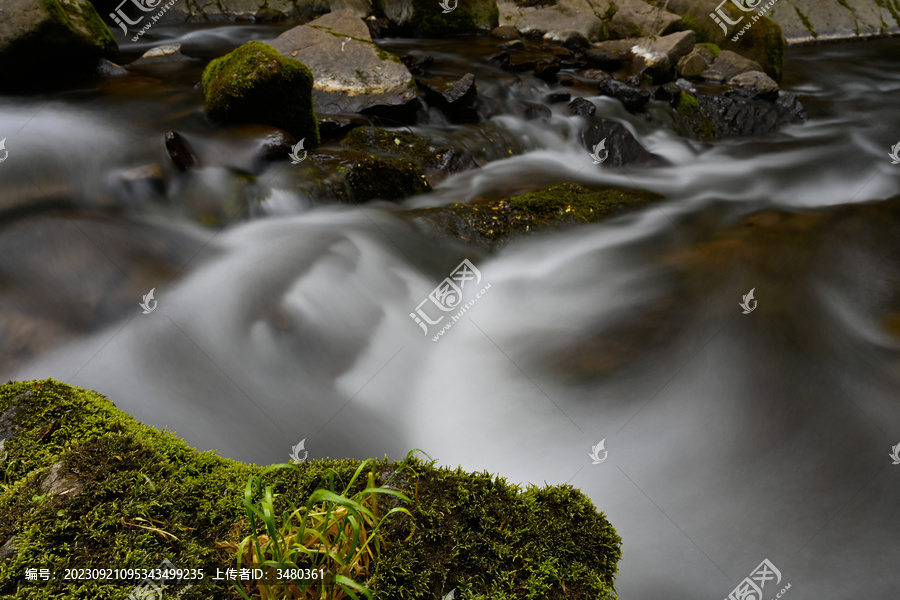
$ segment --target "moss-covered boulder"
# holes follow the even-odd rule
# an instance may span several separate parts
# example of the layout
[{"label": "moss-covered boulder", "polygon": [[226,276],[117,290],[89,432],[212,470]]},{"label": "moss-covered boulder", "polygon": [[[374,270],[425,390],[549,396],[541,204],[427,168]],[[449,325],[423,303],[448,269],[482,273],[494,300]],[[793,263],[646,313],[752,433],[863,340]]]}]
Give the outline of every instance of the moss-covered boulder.
[{"label": "moss-covered boulder", "polygon": [[283,57],[277,50],[262,42],[252,41],[239,47],[229,54],[211,61],[202,74],[202,86],[208,118],[213,121],[225,123],[258,124],[270,125],[285,130],[298,139],[305,139],[304,148],[315,148],[319,143],[318,125],[312,101],[313,76],[309,69],[299,61]]},{"label": "moss-covered boulder", "polygon": [[354,199],[362,202],[375,199],[398,200],[430,191],[432,188],[421,168],[408,159],[398,158],[385,158],[374,156],[366,156],[352,165],[346,177],[346,182],[351,190]]},{"label": "moss-covered boulder", "polygon": [[672,100],[676,128],[689,136],[702,141],[714,141],[734,137],[753,135],[765,135],[773,132],[788,124],[803,122],[808,119],[808,115],[799,100],[791,94],[783,94],[774,101],[770,99],[752,99],[753,93],[749,97],[741,97],[741,92],[724,95],[701,93],[691,94],[683,90]]},{"label": "moss-covered boulder", "polygon": [[97,13],[89,0],[3,0],[0,8],[0,88],[7,89],[22,85],[28,86],[45,85],[61,75],[68,76],[88,71],[102,58],[114,58],[118,53],[118,46],[108,27]]},{"label": "moss-covered boulder", "polygon": [[[720,7],[728,14],[730,20],[738,24],[732,25],[723,22],[725,29],[710,16],[719,5],[719,0],[672,0],[667,8],[683,17],[675,27],[679,29],[695,31],[699,43],[707,42],[715,44],[723,50],[730,50],[759,63],[765,72],[776,81],[781,81],[786,43],[780,26],[774,21],[765,16],[751,22],[757,11],[746,12],[739,9],[731,2],[727,2]],[[746,25],[751,25],[749,29],[743,30]]]},{"label": "moss-covered boulder", "polygon": [[447,6],[454,7],[450,12],[445,12],[438,0],[374,0],[374,5],[379,14],[387,19],[400,33],[420,37],[439,37],[449,35],[481,33],[488,33],[499,24],[499,11],[495,0],[447,0]]},{"label": "moss-covered boulder", "polygon": [[[274,488],[277,510],[305,503],[314,490],[324,486],[327,472],[333,469],[337,485],[343,489],[361,463],[354,460],[321,460],[265,472],[262,468],[195,451],[174,435],[140,424],[99,394],[50,380],[0,385],[0,561],[0,597],[64,600],[128,598],[136,583],[61,579],[64,568],[154,569],[166,559],[179,569],[205,569],[205,578],[164,593],[187,600],[238,600],[239,593],[227,583],[212,581],[217,570],[236,566],[227,544],[250,533],[242,498],[247,480],[255,475]],[[455,587],[458,597],[589,600],[613,598],[621,541],[611,525],[583,494],[568,485],[520,488],[492,475],[441,469],[412,458],[398,487],[412,500],[404,504],[412,515],[384,521],[381,550],[373,561],[374,576],[366,581],[376,600],[439,598]],[[398,463],[379,462],[370,464],[375,485],[383,485],[398,470]],[[49,582],[26,582],[25,568],[46,567],[58,574]],[[357,493],[366,485],[363,476],[350,491]]]},{"label": "moss-covered boulder", "polygon": [[599,221],[615,215],[628,208],[658,201],[664,198],[656,193],[637,190],[603,189],[596,190],[572,183],[563,183],[543,190],[499,199],[481,199],[468,203],[406,211],[403,216],[422,225],[432,233],[465,241],[481,249],[495,250],[506,244],[510,239],[548,229],[558,229],[569,226]]}]

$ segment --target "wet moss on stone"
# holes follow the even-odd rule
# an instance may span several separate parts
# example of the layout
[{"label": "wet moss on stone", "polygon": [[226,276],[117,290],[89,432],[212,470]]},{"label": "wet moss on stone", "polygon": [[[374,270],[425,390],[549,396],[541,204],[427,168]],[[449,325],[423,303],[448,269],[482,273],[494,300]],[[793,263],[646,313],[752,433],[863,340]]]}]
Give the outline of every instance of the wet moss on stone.
[{"label": "wet moss on stone", "polygon": [[229,123],[255,123],[271,125],[286,130],[298,139],[305,139],[305,148],[315,148],[320,141],[317,121],[312,101],[313,76],[308,67],[296,59],[284,57],[269,45],[256,41],[251,41],[239,47],[229,54],[211,61],[203,72],[201,83],[206,103],[207,116],[214,121]]},{"label": "wet moss on stone", "polygon": [[430,191],[432,188],[421,168],[408,159],[396,158],[385,158],[374,156],[368,156],[352,166],[347,174],[346,181],[350,188],[354,198],[358,201],[366,201],[375,199],[398,200]]},{"label": "wet moss on stone", "polygon": [[714,60],[721,51],[720,47],[713,43],[699,43],[695,45],[695,48],[698,47],[707,49],[711,54]]},{"label": "wet moss on stone", "polygon": [[546,229],[554,229],[603,220],[631,207],[661,200],[662,196],[651,192],[636,190],[606,189],[595,190],[573,183],[563,183],[543,190],[500,199],[487,199],[441,207],[407,211],[405,217],[428,224],[431,229],[439,234],[454,237],[488,250],[496,250],[514,237],[529,234]]},{"label": "wet moss on stone", "polygon": [[[133,586],[85,580],[24,583],[25,568],[40,566],[58,571],[70,567],[153,569],[165,558],[179,568],[205,568],[209,572],[235,566],[233,557],[219,549],[219,543],[239,539],[248,533],[241,493],[250,475],[262,475],[264,484],[274,485],[279,512],[290,504],[303,505],[332,468],[342,488],[359,465],[359,460],[316,460],[262,474],[262,468],[194,450],[174,435],[139,423],[97,393],[49,380],[12,383],[0,386],[0,474],[0,546],[14,537],[12,554],[0,560],[0,596],[51,600],[112,599],[126,598]],[[546,598],[556,600],[588,600],[614,598],[614,581],[622,543],[612,526],[583,494],[569,485],[521,488],[493,475],[449,470],[414,458],[409,461],[415,475],[405,475],[397,485],[412,499],[412,517],[387,521],[382,529],[384,546],[375,562],[375,576],[370,585],[377,600],[409,600],[440,597],[456,587],[458,596],[473,598]],[[237,592],[205,578],[180,594],[183,600],[238,600]],[[78,484],[51,494],[40,487],[52,469]],[[384,484],[398,467],[396,462],[379,461],[371,468],[378,486]],[[359,492],[367,483],[361,478],[351,493]]]},{"label": "wet moss on stone", "polygon": [[698,101],[694,96],[683,90],[674,104],[674,107],[689,125],[692,131],[697,138],[703,141],[713,141],[717,139],[717,131],[715,125],[708,117],[703,114]]},{"label": "wet moss on stone", "polygon": [[817,38],[818,36],[817,32],[814,29],[807,15],[801,12],[799,8],[795,7],[794,8],[799,18],[807,30],[813,37],[813,38]]}]

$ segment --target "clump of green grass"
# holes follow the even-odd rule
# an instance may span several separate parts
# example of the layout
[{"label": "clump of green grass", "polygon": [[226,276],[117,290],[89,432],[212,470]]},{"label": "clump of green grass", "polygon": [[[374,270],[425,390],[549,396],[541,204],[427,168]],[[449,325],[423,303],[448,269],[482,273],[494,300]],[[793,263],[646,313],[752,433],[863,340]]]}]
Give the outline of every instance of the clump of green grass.
[{"label": "clump of green grass", "polygon": [[[360,599],[358,593],[372,600],[368,584],[374,575],[373,565],[384,542],[379,530],[389,516],[400,513],[413,517],[406,508],[395,506],[381,516],[378,501],[378,496],[391,496],[404,502],[410,501],[406,495],[388,485],[376,487],[373,472],[368,472],[366,488],[350,496],[349,491],[373,460],[369,459],[361,463],[342,492],[335,488],[335,470],[326,472],[327,486],[317,489],[310,495],[306,505],[298,508],[290,503],[290,512],[279,516],[276,509],[276,496],[271,485],[264,487],[259,476],[251,476],[246,485],[243,501],[246,508],[251,532],[236,548],[238,570],[243,565],[263,571],[263,579],[245,589],[235,583],[242,598],[324,600]],[[297,575],[314,575],[307,578],[294,577],[278,578],[279,570],[303,570]],[[270,466],[262,472],[283,468],[299,468],[292,464]],[[409,468],[405,460],[395,474]]]}]

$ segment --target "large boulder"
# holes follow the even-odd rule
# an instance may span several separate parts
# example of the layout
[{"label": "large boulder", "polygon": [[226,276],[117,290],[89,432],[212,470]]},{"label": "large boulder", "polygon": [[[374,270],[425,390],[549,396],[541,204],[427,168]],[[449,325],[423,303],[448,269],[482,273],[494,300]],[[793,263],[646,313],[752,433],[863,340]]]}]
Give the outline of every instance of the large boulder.
[{"label": "large boulder", "polygon": [[[762,17],[752,21],[758,10],[740,9],[731,1],[720,5],[721,0],[669,0],[668,9],[682,16],[682,20],[674,27],[691,30],[697,33],[697,42],[707,42],[715,44],[723,50],[731,50],[760,64],[765,73],[777,81],[781,79],[784,57],[785,42],[780,25],[767,17]],[[717,17],[722,23],[718,23],[710,14],[717,14],[717,7],[722,10],[733,25]],[[789,0],[778,0],[778,4]]]},{"label": "large boulder", "polygon": [[3,0],[0,10],[0,87],[7,89],[22,85],[31,86],[54,80],[59,75],[69,75],[91,71],[101,58],[114,58],[118,53],[118,46],[109,29],[88,0]]},{"label": "large boulder", "polygon": [[284,58],[271,46],[254,40],[239,47],[229,54],[211,61],[204,71],[202,78],[202,89],[205,99],[207,116],[213,121],[228,123],[251,123],[271,125],[283,129],[299,139],[304,139],[306,148],[316,147],[319,142],[318,126],[312,103],[313,76],[309,69],[299,61]]},{"label": "large boulder", "polygon": [[588,42],[595,42],[606,38],[602,21],[585,5],[582,10],[571,6],[563,5],[530,12],[519,18],[515,25],[521,35],[531,37],[542,37],[546,40],[561,43],[568,40],[571,45],[571,32],[575,32]]},{"label": "large boulder", "polygon": [[652,6],[643,0],[624,0],[609,24],[609,33],[611,38],[618,39],[631,38],[662,35],[681,19],[681,17],[659,7]]},{"label": "large boulder", "polygon": [[439,37],[449,35],[489,32],[499,25],[499,11],[495,0],[444,0],[450,8],[448,13],[438,0],[375,0],[375,9],[391,23],[402,34],[420,37]]},{"label": "large boulder", "polygon": [[780,0],[773,7],[767,16],[779,24],[789,44],[816,41],[876,36],[900,33],[900,6],[896,1],[868,0],[789,0]]},{"label": "large boulder", "polygon": [[692,94],[682,90],[674,101],[675,119],[678,128],[690,136],[703,141],[714,141],[732,137],[765,135],[773,132],[788,124],[800,123],[808,119],[807,113],[795,96],[783,93],[774,101],[743,98],[735,94],[727,95],[698,93]]},{"label": "large boulder", "polygon": [[315,80],[312,94],[316,112],[329,114],[356,113],[385,117],[406,123],[413,119],[418,103],[417,91],[412,75],[400,59],[376,46],[365,23],[350,10],[342,10],[325,15],[307,24],[290,29],[271,42],[272,47],[290,60],[304,64],[311,70]]},{"label": "large boulder", "polygon": [[690,53],[694,46],[697,37],[693,31],[684,31],[657,38],[642,40],[632,48],[632,52],[635,57],[635,64],[636,70],[650,74],[655,78],[663,78],[675,67],[680,59]]}]

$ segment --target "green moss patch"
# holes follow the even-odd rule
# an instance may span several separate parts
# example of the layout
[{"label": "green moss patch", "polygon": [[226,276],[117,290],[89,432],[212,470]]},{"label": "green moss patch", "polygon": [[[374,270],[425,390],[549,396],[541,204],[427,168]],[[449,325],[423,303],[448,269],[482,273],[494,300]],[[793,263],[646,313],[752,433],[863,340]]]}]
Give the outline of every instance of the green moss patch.
[{"label": "green moss patch", "polygon": [[354,198],[358,201],[366,201],[374,199],[398,200],[430,191],[432,188],[421,168],[410,160],[399,158],[384,158],[373,156],[369,156],[353,164],[347,174],[346,181],[351,189]]},{"label": "green moss patch", "polygon": [[204,71],[201,82],[206,104],[207,115],[211,120],[226,123],[254,123],[271,125],[288,131],[298,139],[306,139],[305,148],[313,148],[319,145],[319,132],[312,99],[313,75],[306,65],[297,60],[283,56],[270,46],[256,41],[251,41],[239,47],[229,54],[211,61]]},{"label": "green moss patch", "polygon": [[457,238],[487,249],[497,249],[512,238],[546,229],[557,229],[562,227],[599,221],[614,215],[630,207],[661,200],[662,196],[651,192],[613,189],[593,190],[574,183],[563,183],[543,190],[506,198],[484,200],[435,208],[411,210],[406,213],[409,218],[421,219],[428,223],[439,233]]},{"label": "green moss patch", "polygon": [[[0,546],[14,537],[12,553],[0,561],[0,597],[67,600],[88,598],[125,599],[134,585],[81,581],[25,582],[25,568],[42,566],[58,572],[71,567],[154,569],[166,558],[178,568],[224,569],[235,565],[232,555],[219,549],[220,542],[239,540],[249,532],[241,499],[246,481],[254,474],[276,489],[276,510],[304,504],[332,468],[339,486],[347,485],[360,462],[352,460],[322,460],[271,471],[192,449],[181,438],[136,422],[99,394],[50,380],[0,385],[0,474]],[[411,499],[411,517],[390,518],[383,527],[383,548],[377,557],[371,586],[377,600],[409,600],[440,597],[456,587],[458,599],[533,598],[588,600],[614,598],[614,580],[622,542],[611,525],[583,494],[568,485],[521,488],[489,474],[443,469],[414,458],[396,486]],[[167,592],[187,600],[237,600],[237,590],[206,578],[189,588]],[[371,472],[378,486],[391,479],[399,464],[383,461],[372,464]],[[68,478],[55,494],[43,488],[51,470]],[[357,493],[365,486],[365,478],[359,479]]]}]

